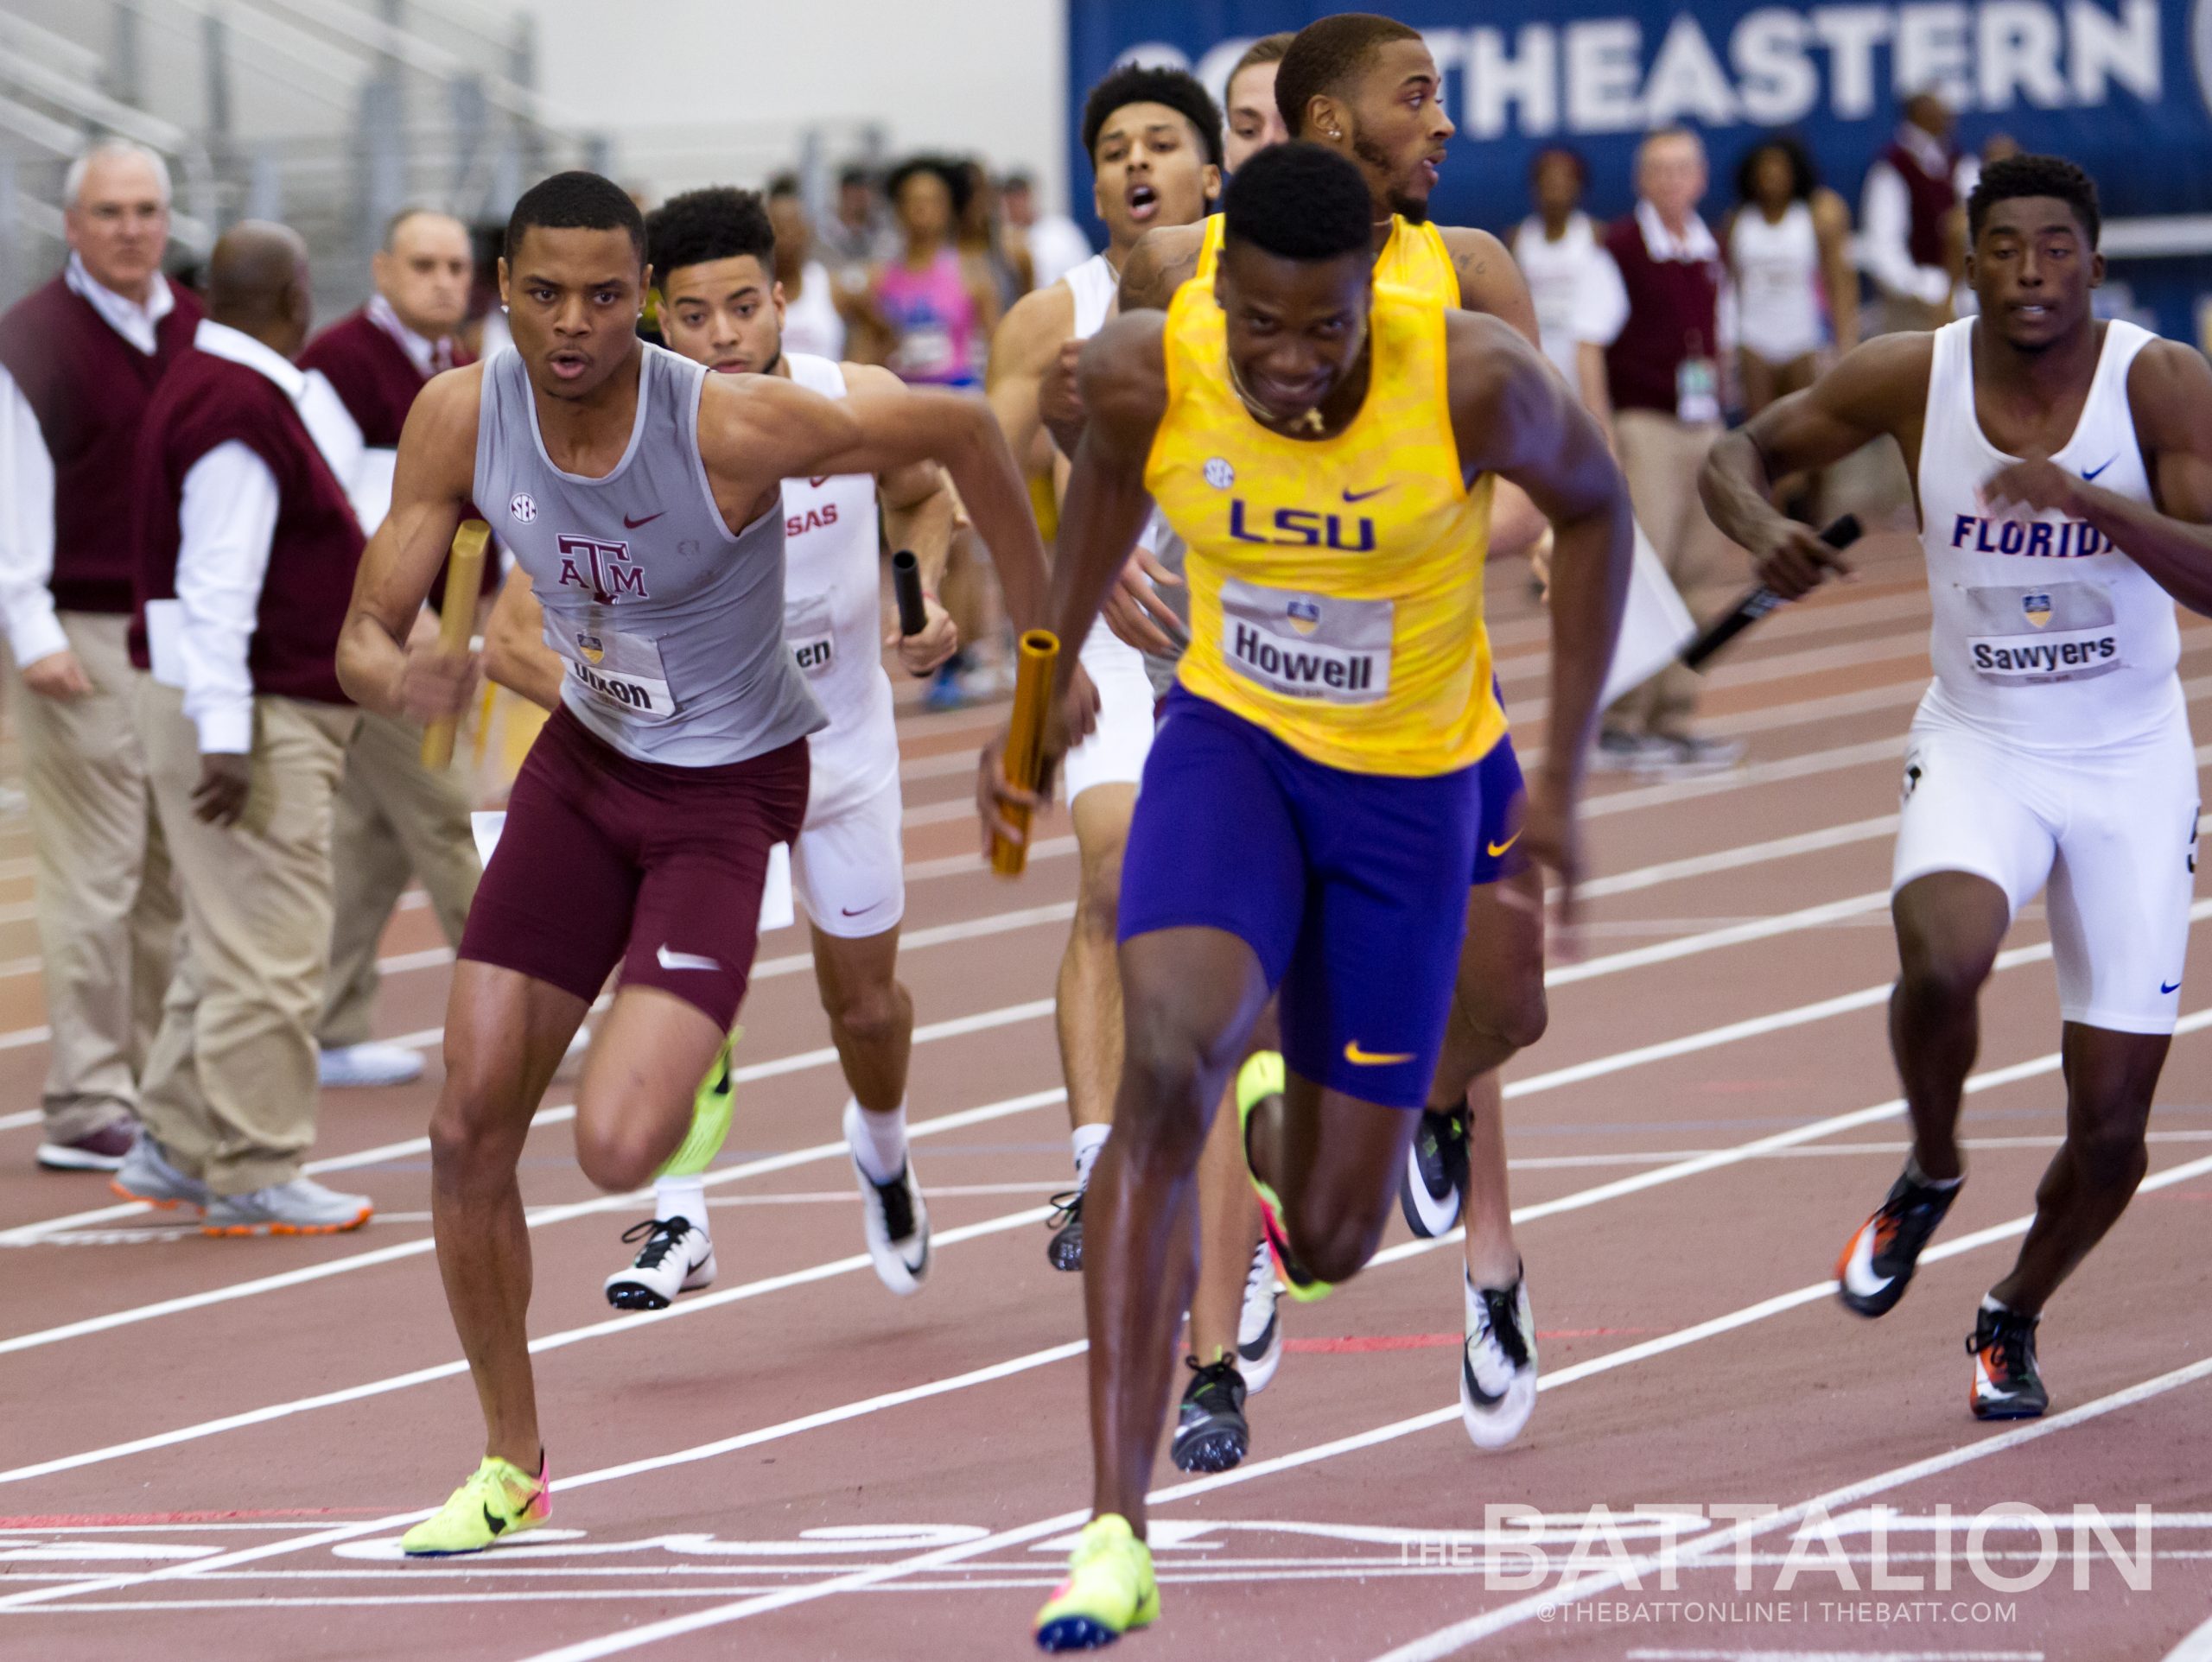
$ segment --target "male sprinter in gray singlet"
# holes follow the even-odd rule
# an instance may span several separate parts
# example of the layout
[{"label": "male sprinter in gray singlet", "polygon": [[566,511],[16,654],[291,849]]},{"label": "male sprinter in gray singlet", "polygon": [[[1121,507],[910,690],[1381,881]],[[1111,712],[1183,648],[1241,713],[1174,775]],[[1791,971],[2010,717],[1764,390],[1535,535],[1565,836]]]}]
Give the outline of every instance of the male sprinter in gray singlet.
[{"label": "male sprinter in gray singlet", "polygon": [[635,337],[648,273],[642,219],[626,194],[599,175],[568,172],[531,187],[512,212],[499,273],[516,352],[435,379],[415,404],[401,441],[391,514],[365,557],[339,655],[343,684],[365,707],[429,721],[465,709],[479,669],[474,659],[403,645],[468,501],[481,503],[530,577],[568,671],[561,701],[525,762],[461,943],[446,1019],[446,1080],[432,1123],[434,1217],[440,1268],[488,1426],[484,1462],[440,1511],[404,1538],[410,1556],[473,1552],[544,1519],[548,1488],[525,1331],[531,1258],[515,1167],[537,1104],[586,1011],[618,962],[621,985],[588,1055],[577,1093],[575,1144],[586,1175],[610,1191],[640,1187],[684,1138],[697,1085],[734,1020],[750,972],[769,849],[800,831],[809,790],[808,735],[825,720],[784,639],[783,478],[878,472],[929,458],[945,466],[993,553],[1017,628],[1041,620],[1044,561],[1022,483],[984,405],[955,394],[883,389],[833,402],[776,377],[721,377]]}]

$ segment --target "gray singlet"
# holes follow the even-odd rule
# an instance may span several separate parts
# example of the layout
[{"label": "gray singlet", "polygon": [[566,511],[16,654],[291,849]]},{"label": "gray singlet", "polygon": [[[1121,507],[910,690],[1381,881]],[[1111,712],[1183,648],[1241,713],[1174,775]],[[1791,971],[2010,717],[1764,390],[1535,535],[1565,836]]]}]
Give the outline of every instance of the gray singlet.
[{"label": "gray singlet", "polygon": [[545,613],[544,640],[565,660],[563,702],[590,732],[621,753],[643,761],[692,767],[728,764],[770,752],[828,725],[783,638],[785,559],[781,498],[771,492],[765,512],[738,536],[730,534],[707,480],[696,429],[706,368],[655,346],[644,346],[635,423],[624,456],[605,478],[588,479],[556,469],[546,456],[524,361],[510,350],[485,364],[473,495],[530,578]]}]

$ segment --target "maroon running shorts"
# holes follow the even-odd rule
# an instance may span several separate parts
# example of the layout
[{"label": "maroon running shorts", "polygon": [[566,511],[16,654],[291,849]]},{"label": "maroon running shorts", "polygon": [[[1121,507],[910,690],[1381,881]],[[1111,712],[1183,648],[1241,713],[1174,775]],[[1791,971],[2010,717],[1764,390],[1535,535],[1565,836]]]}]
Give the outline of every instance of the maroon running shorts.
[{"label": "maroon running shorts", "polygon": [[458,956],[513,970],[593,1001],[619,961],[622,985],[657,986],[695,1005],[726,1031],[736,1018],[756,950],[760,910],[771,847],[796,840],[804,817],[810,780],[809,747],[804,739],[736,764],[681,768],[627,758],[592,735],[563,707],[550,717],[530,751],[511,796],[505,828],[474,899]]}]

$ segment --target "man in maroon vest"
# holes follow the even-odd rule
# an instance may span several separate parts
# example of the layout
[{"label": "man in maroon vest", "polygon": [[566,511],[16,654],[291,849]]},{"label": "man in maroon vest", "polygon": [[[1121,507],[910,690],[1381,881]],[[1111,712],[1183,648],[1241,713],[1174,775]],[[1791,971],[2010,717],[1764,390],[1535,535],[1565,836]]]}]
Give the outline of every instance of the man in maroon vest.
[{"label": "man in maroon vest", "polygon": [[284,227],[247,222],[225,235],[209,261],[209,313],[149,407],[134,471],[141,527],[132,658],[150,672],[137,678],[136,714],[157,813],[171,851],[187,921],[179,962],[138,1104],[143,1127],[115,1180],[124,1193],[158,1203],[200,1206],[209,1234],[324,1233],[358,1227],[372,1211],[365,1197],[335,1194],[299,1173],[315,1135],[317,1082],[314,1038],[332,925],[331,839],[335,792],[359,716],[336,681],[334,655],[365,537],[327,450],[358,438],[327,385],[296,367],[310,316],[305,245]]},{"label": "man in maroon vest", "polygon": [[126,481],[146,405],[173,360],[188,347],[202,309],[195,297],[161,276],[170,212],[167,169],[152,153],[118,142],[97,147],[71,168],[65,189],[67,268],[0,317],[0,615],[26,696],[16,701],[36,867],[37,915],[50,1041],[39,1164],[51,1169],[114,1170],[130,1142],[141,1066],[160,1018],[177,911],[158,834],[153,834],[144,766],[130,716],[131,673],[125,644],[135,567]]},{"label": "man in maroon vest", "polygon": [[[469,822],[473,799],[466,763],[434,772],[422,765],[420,725],[365,712],[348,755],[337,805],[332,855],[335,889],[334,923],[324,1007],[318,1026],[320,1080],[325,1086],[393,1085],[419,1077],[424,1064],[420,1051],[370,1039],[380,937],[410,873],[421,879],[448,942],[456,946],[481,872]],[[474,361],[457,337],[469,297],[474,260],[467,229],[460,221],[440,213],[410,209],[391,220],[372,269],[377,293],[367,306],[327,328],[301,353],[300,366],[326,377],[360,429],[366,454],[350,490],[364,532],[373,533],[387,511],[397,448],[408,411],[431,375]],[[486,561],[486,593],[497,592],[497,562]],[[426,609],[421,627],[435,631],[435,613]]]},{"label": "man in maroon vest", "polygon": [[1961,248],[1955,248],[1961,159],[1953,142],[1954,117],[1940,96],[1923,91],[1907,100],[1896,135],[1870,168],[1862,188],[1860,244],[1862,263],[1881,294],[1883,328],[1888,332],[1926,330],[1940,327],[1952,319],[1954,289],[1960,277]]},{"label": "man in maroon vest", "polygon": [[[1690,609],[1703,617],[1721,609],[1745,579],[1745,563],[1707,519],[1695,484],[1707,450],[1723,430],[1719,370],[1729,344],[1722,339],[1721,298],[1726,278],[1717,242],[1696,212],[1709,177],[1704,148],[1694,132],[1671,128],[1651,133],[1637,152],[1637,206],[1609,228],[1605,239],[1629,298],[1627,314],[1605,355],[1618,455],[1639,523]],[[1726,769],[1741,758],[1743,745],[1692,734],[1699,683],[1695,675],[1675,665],[1626,695],[1607,712],[1592,764],[1603,769],[1679,773]]]}]

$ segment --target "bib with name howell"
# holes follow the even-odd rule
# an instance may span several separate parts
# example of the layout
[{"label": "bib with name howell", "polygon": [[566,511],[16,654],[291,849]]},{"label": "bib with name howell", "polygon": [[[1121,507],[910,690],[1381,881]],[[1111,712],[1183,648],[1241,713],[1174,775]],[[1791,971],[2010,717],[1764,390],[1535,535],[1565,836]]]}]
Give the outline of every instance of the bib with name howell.
[{"label": "bib with name howell", "polygon": [[1491,490],[1488,475],[1465,484],[1446,401],[1444,308],[1427,298],[1378,282],[1371,310],[1371,380],[1361,409],[1344,432],[1317,442],[1290,439],[1263,428],[1248,414],[1228,380],[1224,319],[1206,277],[1183,284],[1171,304],[1166,333],[1168,406],[1147,464],[1147,486],[1186,548],[1192,640],[1179,672],[1185,687],[1267,729],[1314,761],[1355,772],[1402,776],[1442,775],[1478,762],[1505,732],[1504,714],[1493,694],[1481,584]]}]

